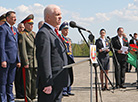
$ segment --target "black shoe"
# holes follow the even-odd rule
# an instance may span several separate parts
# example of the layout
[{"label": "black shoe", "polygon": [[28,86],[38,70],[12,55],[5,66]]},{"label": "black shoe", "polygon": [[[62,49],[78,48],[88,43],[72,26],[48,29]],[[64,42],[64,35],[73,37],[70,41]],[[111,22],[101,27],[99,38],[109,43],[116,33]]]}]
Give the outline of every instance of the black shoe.
[{"label": "black shoe", "polygon": [[16,96],[16,99],[24,99],[24,96]]},{"label": "black shoe", "polygon": [[105,88],[105,87],[100,89],[103,91],[107,90]]},{"label": "black shoe", "polygon": [[116,84],[115,89],[118,89],[120,87],[117,85]]},{"label": "black shoe", "polygon": [[67,92],[63,92],[62,95],[65,96],[69,96]]},{"label": "black shoe", "polygon": [[120,88],[127,88],[125,86],[121,85],[120,84]]},{"label": "black shoe", "polygon": [[68,95],[74,96],[76,94],[69,92],[68,91]]}]

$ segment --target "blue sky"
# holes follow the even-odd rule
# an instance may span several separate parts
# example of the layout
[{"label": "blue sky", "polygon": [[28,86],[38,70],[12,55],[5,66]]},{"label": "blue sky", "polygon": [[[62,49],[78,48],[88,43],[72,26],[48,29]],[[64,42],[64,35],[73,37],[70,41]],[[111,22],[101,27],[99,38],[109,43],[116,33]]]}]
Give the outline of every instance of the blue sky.
[{"label": "blue sky", "polygon": [[[100,36],[99,33],[100,29],[102,28],[106,29],[107,33],[107,37],[108,36],[112,37],[116,35],[116,30],[119,26],[124,27],[125,32],[128,36],[130,33],[138,32],[138,0],[0,0],[0,15],[8,11],[9,10],[14,10],[16,13],[17,17],[17,21],[15,26],[22,20],[27,16],[30,14],[34,14],[35,18],[34,30],[36,33],[38,29],[37,26],[38,22],[43,19],[43,11],[46,6],[50,4],[55,4],[61,7],[62,13],[62,22],[66,20],[67,21],[74,21],[79,25],[90,30],[92,32],[96,39]],[[70,28],[69,32],[69,36],[72,40],[73,43],[79,43],[82,38],[79,33],[77,29]],[[86,38],[86,40],[89,34],[85,32],[83,32]],[[129,36],[127,37],[130,38]]]}]

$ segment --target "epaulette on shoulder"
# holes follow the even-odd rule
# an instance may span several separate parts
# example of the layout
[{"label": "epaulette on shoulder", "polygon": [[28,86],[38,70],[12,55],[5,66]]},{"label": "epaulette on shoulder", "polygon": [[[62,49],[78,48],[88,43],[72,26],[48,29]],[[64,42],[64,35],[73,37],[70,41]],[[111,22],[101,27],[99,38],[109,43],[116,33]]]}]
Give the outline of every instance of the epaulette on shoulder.
[{"label": "epaulette on shoulder", "polygon": [[23,31],[19,34],[24,34],[26,32],[24,31]]},{"label": "epaulette on shoulder", "polygon": [[33,31],[32,32],[33,34],[37,34]]}]

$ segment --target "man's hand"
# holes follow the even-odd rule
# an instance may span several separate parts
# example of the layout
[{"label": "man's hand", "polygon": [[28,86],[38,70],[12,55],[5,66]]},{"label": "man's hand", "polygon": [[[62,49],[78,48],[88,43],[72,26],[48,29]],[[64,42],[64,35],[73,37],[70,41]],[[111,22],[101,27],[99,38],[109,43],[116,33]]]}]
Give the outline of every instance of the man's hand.
[{"label": "man's hand", "polygon": [[122,53],[122,50],[118,50],[118,53]]},{"label": "man's hand", "polygon": [[109,52],[111,50],[107,49],[106,48],[106,52]]},{"label": "man's hand", "polygon": [[51,94],[52,90],[52,86],[47,86],[49,87],[45,87],[43,90],[43,92],[47,94]]},{"label": "man's hand", "polygon": [[125,54],[128,54],[128,51],[125,51]]},{"label": "man's hand", "polygon": [[29,68],[29,65],[25,65],[24,68]]},{"label": "man's hand", "polygon": [[99,52],[102,52],[102,49],[99,49]]},{"label": "man's hand", "polygon": [[5,61],[4,60],[1,64],[2,67],[5,68],[7,67],[7,62]]},{"label": "man's hand", "polygon": [[21,67],[21,63],[17,63],[17,67],[20,68]]}]

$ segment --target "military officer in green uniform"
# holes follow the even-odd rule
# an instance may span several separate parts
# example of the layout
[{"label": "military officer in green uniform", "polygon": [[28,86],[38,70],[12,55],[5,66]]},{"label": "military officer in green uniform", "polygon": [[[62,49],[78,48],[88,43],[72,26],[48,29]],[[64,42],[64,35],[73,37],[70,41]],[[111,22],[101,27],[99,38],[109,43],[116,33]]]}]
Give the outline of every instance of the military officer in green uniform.
[{"label": "military officer in green uniform", "polygon": [[31,13],[29,16],[24,19],[21,23],[24,23],[25,28],[23,32],[22,31],[20,35],[19,33],[19,45],[20,57],[22,65],[23,73],[24,88],[25,94],[25,102],[32,102],[36,97],[37,92],[36,87],[36,82],[37,72],[37,68],[36,53],[35,55],[36,51],[36,47],[34,43],[34,38],[35,40],[36,33],[32,31],[33,29],[33,23],[34,25],[33,21],[34,17]]},{"label": "military officer in green uniform", "polygon": [[6,14],[4,14],[0,16],[0,25],[4,24],[6,21]]}]

